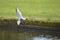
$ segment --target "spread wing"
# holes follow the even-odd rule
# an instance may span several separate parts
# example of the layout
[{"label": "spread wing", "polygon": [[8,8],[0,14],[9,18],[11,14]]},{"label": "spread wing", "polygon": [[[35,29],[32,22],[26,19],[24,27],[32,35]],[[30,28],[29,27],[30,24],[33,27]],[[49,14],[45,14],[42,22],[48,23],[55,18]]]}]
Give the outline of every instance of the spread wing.
[{"label": "spread wing", "polygon": [[18,10],[20,9],[16,8],[16,12],[18,17],[18,19],[24,18],[22,16],[22,13]]}]

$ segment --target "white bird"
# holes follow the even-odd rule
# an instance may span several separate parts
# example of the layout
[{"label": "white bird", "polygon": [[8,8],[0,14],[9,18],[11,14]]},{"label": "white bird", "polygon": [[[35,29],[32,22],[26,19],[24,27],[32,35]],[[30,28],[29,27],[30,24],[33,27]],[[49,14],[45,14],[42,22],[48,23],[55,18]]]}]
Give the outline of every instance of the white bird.
[{"label": "white bird", "polygon": [[16,12],[18,17],[17,24],[18,25],[20,25],[21,22],[27,19],[23,17],[21,12],[20,12],[18,8],[16,8]]}]

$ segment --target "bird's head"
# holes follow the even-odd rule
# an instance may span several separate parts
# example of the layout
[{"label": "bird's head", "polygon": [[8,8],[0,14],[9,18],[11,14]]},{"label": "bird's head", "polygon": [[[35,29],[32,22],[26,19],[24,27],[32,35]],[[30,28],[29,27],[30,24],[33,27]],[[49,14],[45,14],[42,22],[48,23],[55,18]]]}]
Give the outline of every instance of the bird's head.
[{"label": "bird's head", "polygon": [[23,20],[27,20],[27,18],[23,18]]}]

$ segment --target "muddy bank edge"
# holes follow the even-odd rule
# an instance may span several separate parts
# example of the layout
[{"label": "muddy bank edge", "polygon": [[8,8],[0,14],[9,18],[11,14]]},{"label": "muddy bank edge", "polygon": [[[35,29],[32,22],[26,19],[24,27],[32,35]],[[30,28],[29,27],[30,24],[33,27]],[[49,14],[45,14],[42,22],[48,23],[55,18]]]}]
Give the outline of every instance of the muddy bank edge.
[{"label": "muddy bank edge", "polygon": [[[60,22],[47,22],[34,20],[26,20],[22,22],[21,21],[21,25],[25,25],[34,26],[44,26],[47,27],[45,26],[52,27],[59,27],[60,29]],[[17,26],[16,21],[18,20],[16,19],[0,19],[0,26],[4,25],[5,27],[5,25],[12,26]],[[19,24],[19,26],[20,26],[20,25]]]}]

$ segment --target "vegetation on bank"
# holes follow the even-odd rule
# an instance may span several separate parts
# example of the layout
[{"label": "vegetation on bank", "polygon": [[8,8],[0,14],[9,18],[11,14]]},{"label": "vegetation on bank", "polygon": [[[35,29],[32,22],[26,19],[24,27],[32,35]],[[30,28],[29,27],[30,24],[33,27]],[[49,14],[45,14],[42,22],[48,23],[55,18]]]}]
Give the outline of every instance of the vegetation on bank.
[{"label": "vegetation on bank", "polygon": [[[42,27],[49,27],[47,28],[52,27],[60,28],[60,22],[52,22],[42,21],[38,20],[40,21],[34,20],[26,20],[22,22],[21,23],[19,26],[23,25],[24,26],[29,26],[33,27],[31,26],[35,27],[33,26]],[[13,27],[18,26],[16,22],[17,22],[17,19],[0,19],[0,26],[8,26]]]}]

